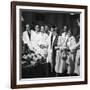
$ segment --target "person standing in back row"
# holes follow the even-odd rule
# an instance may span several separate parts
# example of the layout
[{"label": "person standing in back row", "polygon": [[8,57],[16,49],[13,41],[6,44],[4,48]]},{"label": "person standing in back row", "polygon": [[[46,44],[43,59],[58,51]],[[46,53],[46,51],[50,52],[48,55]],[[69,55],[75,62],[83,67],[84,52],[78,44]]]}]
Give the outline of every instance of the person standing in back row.
[{"label": "person standing in back row", "polygon": [[30,25],[28,24],[26,24],[25,31],[24,31],[22,36],[22,40],[25,45],[26,43],[30,50],[31,46],[31,31],[33,30],[30,30]]},{"label": "person standing in back row", "polygon": [[54,75],[55,73],[55,63],[56,55],[56,51],[55,46],[57,46],[58,35],[57,34],[57,26],[54,26],[54,30],[51,36],[51,42],[52,54],[52,59],[51,70],[53,73]]}]

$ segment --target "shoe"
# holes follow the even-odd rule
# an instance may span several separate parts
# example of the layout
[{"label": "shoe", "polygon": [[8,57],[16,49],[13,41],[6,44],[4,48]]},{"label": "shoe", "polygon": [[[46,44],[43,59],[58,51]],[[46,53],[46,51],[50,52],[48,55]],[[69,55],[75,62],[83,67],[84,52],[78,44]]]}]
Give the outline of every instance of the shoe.
[{"label": "shoe", "polygon": [[72,76],[80,76],[76,73],[73,73]]}]

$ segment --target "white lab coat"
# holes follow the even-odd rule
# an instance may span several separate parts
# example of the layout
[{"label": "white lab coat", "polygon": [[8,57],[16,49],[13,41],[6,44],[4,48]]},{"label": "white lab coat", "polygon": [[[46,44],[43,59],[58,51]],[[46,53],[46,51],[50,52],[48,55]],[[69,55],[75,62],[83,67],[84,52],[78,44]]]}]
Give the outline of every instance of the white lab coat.
[{"label": "white lab coat", "polygon": [[22,39],[25,45],[26,43],[31,51],[32,49],[33,51],[32,42],[33,37],[32,37],[34,33],[34,32],[35,31],[31,30],[31,37],[29,39],[28,31],[24,31],[23,34]]},{"label": "white lab coat", "polygon": [[40,32],[38,44],[39,46],[44,46],[44,48],[42,48],[40,47],[40,51],[39,52],[43,57],[47,58],[48,50],[48,35],[46,33],[42,33]]}]

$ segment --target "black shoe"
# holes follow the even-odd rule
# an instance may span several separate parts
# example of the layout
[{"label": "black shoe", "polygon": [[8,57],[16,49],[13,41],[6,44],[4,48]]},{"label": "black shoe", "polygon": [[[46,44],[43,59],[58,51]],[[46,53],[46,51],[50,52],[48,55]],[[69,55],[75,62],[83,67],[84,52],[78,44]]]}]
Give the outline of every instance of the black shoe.
[{"label": "black shoe", "polygon": [[72,76],[80,76],[76,73],[73,73]]},{"label": "black shoe", "polygon": [[59,73],[58,72],[57,77],[61,77],[65,75],[63,73]]}]

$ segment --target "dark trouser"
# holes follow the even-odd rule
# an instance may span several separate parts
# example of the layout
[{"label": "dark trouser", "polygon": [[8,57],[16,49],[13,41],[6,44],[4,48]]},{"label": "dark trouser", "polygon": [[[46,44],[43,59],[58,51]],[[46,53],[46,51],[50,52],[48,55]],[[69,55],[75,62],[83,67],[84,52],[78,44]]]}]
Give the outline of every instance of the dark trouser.
[{"label": "dark trouser", "polygon": [[55,63],[56,55],[56,51],[53,47],[52,59],[52,67],[51,68],[53,73],[55,73]]}]

